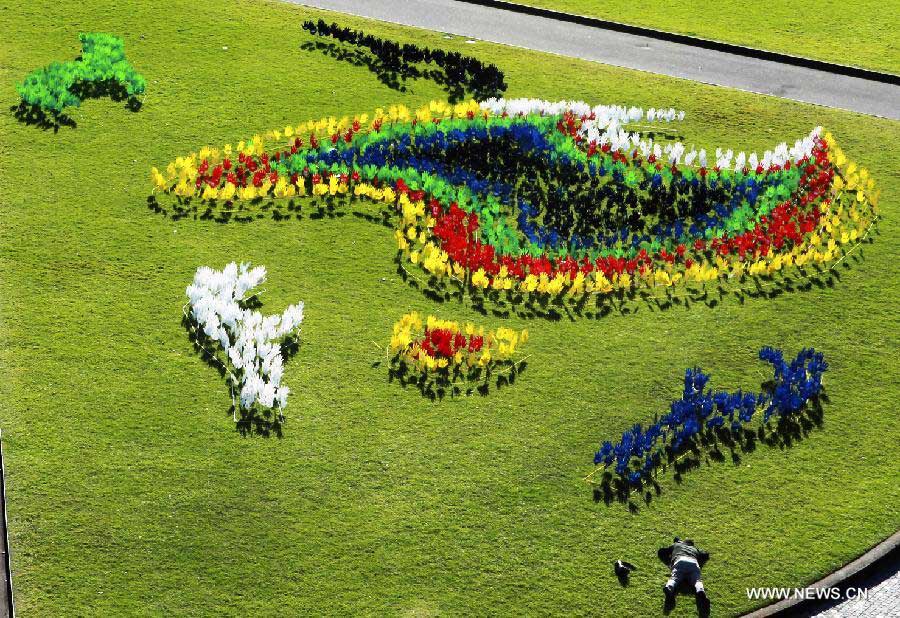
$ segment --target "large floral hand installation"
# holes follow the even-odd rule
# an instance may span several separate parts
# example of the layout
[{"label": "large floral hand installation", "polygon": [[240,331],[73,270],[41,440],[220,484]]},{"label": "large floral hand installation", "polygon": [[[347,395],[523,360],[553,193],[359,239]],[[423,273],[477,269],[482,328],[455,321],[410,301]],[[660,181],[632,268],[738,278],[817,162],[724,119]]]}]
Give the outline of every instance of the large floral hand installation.
[{"label": "large floral hand installation", "polygon": [[730,282],[753,289],[791,269],[810,278],[839,261],[864,238],[876,219],[877,192],[867,171],[848,160],[830,135],[817,128],[790,147],[783,143],[762,154],[688,148],[679,141],[658,142],[640,135],[646,124],[681,120],[683,113],[674,111],[589,105],[581,102],[495,99],[451,105],[435,102],[412,113],[401,105],[351,118],[312,121],[220,149],[206,147],[151,173],[156,190],[174,194],[182,204],[196,198],[211,208],[219,202],[244,207],[260,201],[311,195],[329,205],[348,199],[366,199],[382,205],[396,223],[395,235],[401,264],[423,270],[431,286],[467,294],[478,303],[483,299],[535,308],[554,298],[580,308],[588,298],[622,298],[680,287],[701,296],[706,285]]},{"label": "large floral hand installation", "polygon": [[[282,315],[264,316],[253,308],[258,296],[251,292],[265,281],[266,271],[262,265],[251,269],[249,264],[232,262],[220,272],[206,266],[198,268],[193,283],[186,288],[190,311],[185,316],[198,345],[207,351],[227,371],[236,422],[238,406],[233,393],[239,392],[239,406],[244,419],[252,416],[256,408],[261,408],[266,417],[277,411],[276,422],[284,422],[283,414],[290,388],[281,384],[284,360],[282,347],[295,342],[303,316],[303,302],[289,306]],[[224,354],[224,361],[209,351],[207,345],[219,345]]]}]

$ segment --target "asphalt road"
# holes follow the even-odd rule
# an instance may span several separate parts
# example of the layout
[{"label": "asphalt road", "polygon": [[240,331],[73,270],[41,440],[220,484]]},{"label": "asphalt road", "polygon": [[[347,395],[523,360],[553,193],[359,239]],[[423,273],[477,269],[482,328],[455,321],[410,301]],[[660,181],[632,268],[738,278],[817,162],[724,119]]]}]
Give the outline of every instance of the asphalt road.
[{"label": "asphalt road", "polygon": [[511,45],[696,81],[900,120],[900,87],[894,85],[705,49],[638,36],[450,0],[286,0],[293,3],[325,9],[477,39]]}]

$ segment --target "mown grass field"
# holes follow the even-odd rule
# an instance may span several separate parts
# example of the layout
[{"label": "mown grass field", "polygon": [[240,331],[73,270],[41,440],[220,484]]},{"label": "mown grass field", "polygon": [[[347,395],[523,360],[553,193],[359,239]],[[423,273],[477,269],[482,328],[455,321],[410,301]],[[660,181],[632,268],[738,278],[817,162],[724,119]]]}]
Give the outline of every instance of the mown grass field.
[{"label": "mown grass field", "polygon": [[[645,305],[597,320],[553,321],[484,317],[460,303],[435,304],[397,277],[391,231],[357,217],[231,223],[167,218],[148,209],[149,169],[204,144],[221,144],[307,118],[367,111],[394,102],[418,105],[443,94],[435,85],[416,81],[403,93],[387,88],[366,70],[302,49],[301,20],[327,14],[269,2],[30,2],[16,0],[0,10],[0,337],[0,415],[7,469],[9,524],[17,608],[21,616],[388,614],[413,615],[530,614],[634,616],[660,613],[665,569],[654,553],[674,535],[690,535],[713,555],[704,572],[716,616],[751,610],[745,587],[802,585],[849,561],[900,527],[897,343],[900,123],[515,49],[340,16],[341,22],[400,40],[464,51],[497,64],[506,72],[510,95],[686,109],[685,140],[759,151],[825,125],[883,187],[881,223],[874,244],[862,246],[834,286],[759,298],[658,309]],[[678,482],[664,474],[661,495],[631,514],[625,505],[596,503],[583,479],[598,443],[664,410],[679,391],[684,368],[702,363],[718,386],[756,388],[769,374],[755,354],[765,344],[822,349],[830,365],[824,426],[790,449],[760,447],[737,464],[711,462]],[[180,320],[185,288],[199,265],[222,266],[231,260],[248,260],[269,267],[263,312],[279,311],[300,298],[307,304],[300,352],[287,363],[285,382],[293,388],[282,438],[245,437],[234,430],[225,383],[193,350]],[[410,309],[530,330],[529,365],[516,384],[488,395],[432,401],[388,381],[386,366],[375,366],[394,320]],[[18,123],[7,109],[17,102],[13,84],[33,68],[77,54],[79,31],[109,31],[124,37],[129,58],[149,81],[144,108],[136,114],[109,100],[90,100],[74,115],[78,126],[54,133]],[[617,557],[637,564],[630,588],[621,589],[610,570]],[[681,597],[674,616],[696,615],[692,599]]]},{"label": "mown grass field", "polygon": [[802,0],[795,2],[748,3],[735,0],[712,2],[676,2],[664,0],[636,3],[623,0],[511,0],[512,2],[651,28],[838,63],[900,74],[900,51],[897,21],[889,17],[892,11],[889,6],[874,0],[858,0],[848,3],[837,0]]}]

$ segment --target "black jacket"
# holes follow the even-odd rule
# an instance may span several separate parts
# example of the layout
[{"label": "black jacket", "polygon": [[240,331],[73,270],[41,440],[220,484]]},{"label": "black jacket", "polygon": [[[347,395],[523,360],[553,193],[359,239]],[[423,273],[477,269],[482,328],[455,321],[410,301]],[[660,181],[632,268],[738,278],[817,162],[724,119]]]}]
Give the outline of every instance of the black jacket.
[{"label": "black jacket", "polygon": [[696,559],[701,569],[709,558],[709,553],[699,549],[691,543],[682,541],[677,541],[671,545],[658,550],[658,558],[672,568],[678,559],[687,557]]}]

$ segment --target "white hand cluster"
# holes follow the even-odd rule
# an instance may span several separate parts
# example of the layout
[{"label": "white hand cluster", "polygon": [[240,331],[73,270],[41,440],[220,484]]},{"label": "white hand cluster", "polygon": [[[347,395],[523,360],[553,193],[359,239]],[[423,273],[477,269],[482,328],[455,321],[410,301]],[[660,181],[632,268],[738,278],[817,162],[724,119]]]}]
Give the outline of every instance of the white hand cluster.
[{"label": "white hand cluster", "polygon": [[281,385],[284,359],[281,353],[281,343],[286,337],[297,334],[303,319],[303,302],[289,306],[282,315],[263,316],[260,312],[245,308],[244,304],[252,295],[246,295],[265,281],[266,271],[262,265],[251,269],[249,264],[232,262],[220,272],[206,266],[198,268],[192,284],[187,287],[191,318],[206,337],[220,344],[233,369],[232,375],[235,382],[240,384],[240,404],[243,409],[250,409],[256,401],[264,408],[284,409],[290,388]]},{"label": "white hand cluster", "polygon": [[782,142],[772,150],[767,150],[761,157],[754,152],[748,155],[741,151],[735,158],[733,150],[717,148],[714,160],[710,160],[705,149],[687,149],[683,143],[677,141],[667,143],[663,146],[650,139],[643,139],[639,133],[626,131],[622,125],[640,122],[668,122],[684,120],[685,113],[672,108],[664,109],[631,107],[599,105],[593,106],[581,101],[563,101],[553,102],[537,99],[504,99],[492,98],[480,103],[481,107],[496,115],[522,116],[530,114],[557,115],[569,112],[583,119],[581,133],[588,142],[594,142],[601,146],[608,145],[611,151],[617,151],[627,155],[639,153],[645,158],[653,154],[657,160],[676,165],[706,167],[711,163],[720,169],[731,169],[738,171],[746,167],[754,171],[759,165],[766,169],[773,165],[783,166],[790,160],[792,164],[810,156],[821,128],[817,127],[806,137],[796,141],[793,148]]}]

